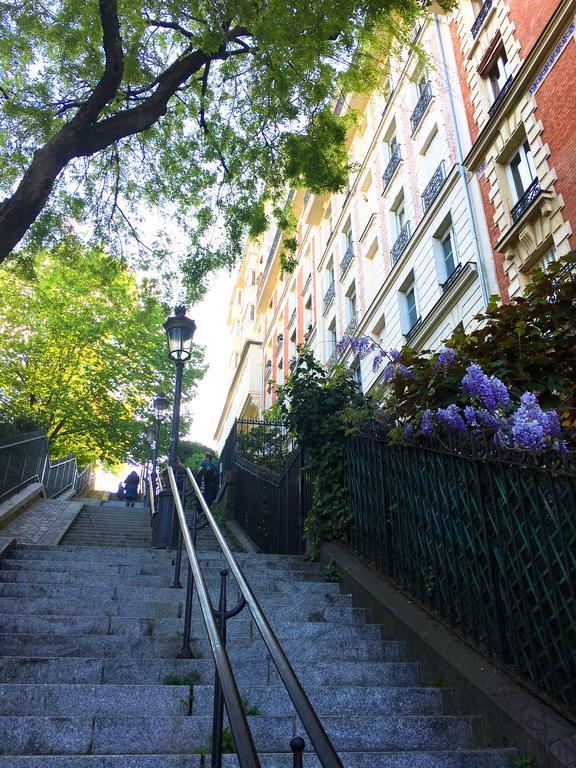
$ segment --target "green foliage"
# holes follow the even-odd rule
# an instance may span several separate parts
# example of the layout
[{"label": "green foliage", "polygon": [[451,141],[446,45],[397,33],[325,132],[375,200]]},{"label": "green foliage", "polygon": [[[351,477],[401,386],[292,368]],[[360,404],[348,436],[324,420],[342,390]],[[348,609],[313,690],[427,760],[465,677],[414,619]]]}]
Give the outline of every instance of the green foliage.
[{"label": "green foliage", "polygon": [[247,698],[241,697],[242,704],[246,715],[251,716],[257,716],[261,715],[261,711],[258,706],[251,705]]},{"label": "green foliage", "polygon": [[342,583],[342,575],[339,569],[334,561],[330,561],[330,562],[326,564],[324,568],[326,577],[326,581],[333,583]]},{"label": "green foliage", "polygon": [[[190,297],[195,298],[205,290],[207,272],[235,262],[247,233],[260,233],[268,226],[261,199],[263,188],[274,202],[283,199],[286,188],[304,185],[317,192],[343,188],[349,172],[345,143],[350,117],[334,116],[331,106],[339,89],[366,93],[384,82],[390,54],[409,43],[411,25],[423,12],[419,0],[301,0],[254,3],[247,0],[195,1],[184,4],[162,0],[111,2],[105,4],[118,19],[121,54],[118,83],[107,82],[112,92],[97,105],[92,119],[68,128],[92,95],[104,69],[103,34],[97,3],[61,0],[42,6],[27,0],[4,3],[0,43],[0,198],[11,194],[30,166],[35,152],[57,136],[61,143],[48,145],[49,155],[65,167],[45,207],[28,232],[28,246],[56,242],[72,218],[101,239],[118,240],[150,228],[150,210],[179,226],[188,236],[188,247],[182,248],[182,239],[172,242],[164,223],[146,239],[147,249],[137,239],[127,253],[143,266],[167,272],[170,252],[184,253],[182,264]],[[186,64],[180,79],[165,76]],[[285,268],[290,268],[289,253],[293,243],[288,242]]]},{"label": "green foliage", "polygon": [[309,540],[312,556],[317,556],[319,544],[323,541],[338,540],[344,536],[351,518],[351,512],[345,480],[346,464],[344,442],[345,436],[354,430],[358,424],[367,419],[371,412],[371,404],[362,397],[349,371],[342,366],[336,366],[330,376],[316,360],[310,350],[303,348],[285,386],[278,388],[278,402],[284,421],[304,452],[305,468],[309,473],[314,485],[312,509],[305,525]]},{"label": "green foliage", "polygon": [[194,471],[198,470],[200,464],[204,459],[205,454],[209,454],[217,464],[217,460],[212,449],[198,442],[185,440],[180,440],[178,446],[178,455],[182,464]]},{"label": "green foliage", "polygon": [[529,768],[535,764],[535,759],[532,755],[528,757],[518,758],[513,761],[513,765],[517,768]]},{"label": "green foliage", "polygon": [[[54,458],[74,452],[81,464],[96,459],[109,467],[133,458],[139,461],[145,454],[144,434],[148,425],[150,403],[155,392],[173,389],[174,367],[167,356],[162,325],[168,311],[149,287],[140,288],[133,276],[122,264],[98,248],[83,248],[75,238],[69,236],[59,247],[37,252],[24,269],[9,264],[0,269],[0,390],[2,397],[0,420],[10,422],[29,420],[46,431]],[[201,374],[202,352],[197,349],[185,375],[186,400],[193,394],[193,383]]]},{"label": "green foliage", "polygon": [[224,727],[222,735],[222,754],[235,754],[236,750],[232,735],[230,731],[229,727]]},{"label": "green foliage", "polygon": [[177,674],[170,674],[165,677],[163,681],[165,685],[178,686],[193,686],[199,684],[201,680],[199,673],[195,670],[184,676],[181,676]]},{"label": "green foliage", "polygon": [[270,423],[247,425],[239,425],[239,430],[237,434],[237,451],[239,456],[276,472],[281,472],[289,453],[289,447],[285,427],[278,423]]}]

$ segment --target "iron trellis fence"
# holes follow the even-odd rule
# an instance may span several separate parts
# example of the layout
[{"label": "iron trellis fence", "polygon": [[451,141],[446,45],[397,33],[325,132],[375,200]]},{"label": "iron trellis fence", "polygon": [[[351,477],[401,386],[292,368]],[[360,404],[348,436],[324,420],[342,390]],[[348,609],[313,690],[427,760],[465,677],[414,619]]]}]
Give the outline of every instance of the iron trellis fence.
[{"label": "iron trellis fence", "polygon": [[79,473],[75,456],[70,456],[51,461],[48,443],[44,432],[38,431],[16,436],[0,445],[0,503],[32,483],[36,482],[44,485],[47,497],[52,498],[73,486],[79,492],[91,481],[92,467],[87,467]]},{"label": "iron trellis fence", "polygon": [[441,619],[494,660],[509,666],[566,710],[576,715],[576,518],[574,514],[576,495],[576,476],[566,471],[512,463],[499,455],[494,458],[469,455],[416,445],[390,445],[384,435],[370,434],[348,439],[348,478],[353,515],[348,542],[355,553],[392,580],[407,593],[434,611]]}]

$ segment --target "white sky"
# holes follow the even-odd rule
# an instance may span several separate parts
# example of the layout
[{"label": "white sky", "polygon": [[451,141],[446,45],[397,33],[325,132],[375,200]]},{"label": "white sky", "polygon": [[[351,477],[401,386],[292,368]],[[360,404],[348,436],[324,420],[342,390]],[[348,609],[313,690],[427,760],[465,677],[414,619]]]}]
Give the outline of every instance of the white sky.
[{"label": "white sky", "polygon": [[192,426],[187,438],[204,444],[210,447],[215,447],[214,435],[227,392],[230,376],[228,366],[230,351],[230,339],[226,323],[229,302],[236,274],[229,274],[226,269],[213,276],[208,293],[202,301],[189,309],[188,315],[195,320],[197,327],[194,338],[196,343],[205,347],[205,361],[208,365],[208,371],[198,385],[197,394],[190,408],[193,421]]}]

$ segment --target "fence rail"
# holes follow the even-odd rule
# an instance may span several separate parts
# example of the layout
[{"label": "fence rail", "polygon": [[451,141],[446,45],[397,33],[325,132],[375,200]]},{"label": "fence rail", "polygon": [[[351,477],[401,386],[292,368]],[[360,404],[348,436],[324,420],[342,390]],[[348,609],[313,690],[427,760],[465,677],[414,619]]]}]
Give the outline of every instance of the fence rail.
[{"label": "fence rail", "polygon": [[304,522],[309,512],[312,495],[311,483],[303,469],[303,457],[300,449],[296,447],[283,425],[263,421],[237,420],[228,437],[220,458],[223,471],[235,471],[235,493],[234,514],[237,521],[262,551],[277,554],[305,554]]},{"label": "fence rail", "polygon": [[570,713],[576,714],[576,488],[576,477],[564,472],[503,461],[474,458],[415,445],[390,445],[384,436],[373,435],[350,438],[347,444],[348,478],[353,516],[348,543],[355,553],[431,610],[494,660],[510,667]]},{"label": "fence rail", "polygon": [[79,494],[89,483],[92,476],[92,469],[90,465],[79,472],[75,455],[52,461],[50,457],[48,443],[44,432],[32,432],[17,436],[0,446],[0,503],[34,482],[43,484],[48,497],[52,499],[71,487]]}]

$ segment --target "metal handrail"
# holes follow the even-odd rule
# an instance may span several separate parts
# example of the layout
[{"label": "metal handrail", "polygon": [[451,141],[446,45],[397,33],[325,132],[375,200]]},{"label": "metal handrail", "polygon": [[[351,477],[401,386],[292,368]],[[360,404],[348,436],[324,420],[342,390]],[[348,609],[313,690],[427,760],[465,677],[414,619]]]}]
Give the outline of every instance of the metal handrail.
[{"label": "metal handrail", "polygon": [[[185,518],[185,514],[173,468],[168,466],[168,475],[183,543],[186,549],[194,582],[214,661],[219,677],[231,731],[237,751],[238,760],[242,768],[260,768],[260,763],[244,711],[239,691],[231,667],[230,661],[219,629],[215,621],[214,612],[207,587]],[[192,481],[194,490],[201,502],[218,540],[223,538],[210,513],[210,512],[188,467],[187,472]],[[224,541],[224,547],[228,548]]]},{"label": "metal handrail", "polygon": [[[185,469],[199,503],[241,593],[281,678],[320,762],[324,768],[343,768],[343,765],[321,723],[254,594],[201,493],[197,482],[190,469]],[[169,469],[170,480],[175,497],[178,496],[173,471]],[[179,512],[180,521],[187,530],[183,514]],[[187,551],[190,538],[188,534],[186,542]],[[239,760],[240,752],[238,743],[236,742]],[[228,714],[231,722],[229,709]]]},{"label": "metal handrail", "polygon": [[156,514],[155,503],[155,489],[152,480],[152,478],[149,474],[148,479],[148,497],[150,501],[150,513],[152,518]]}]

